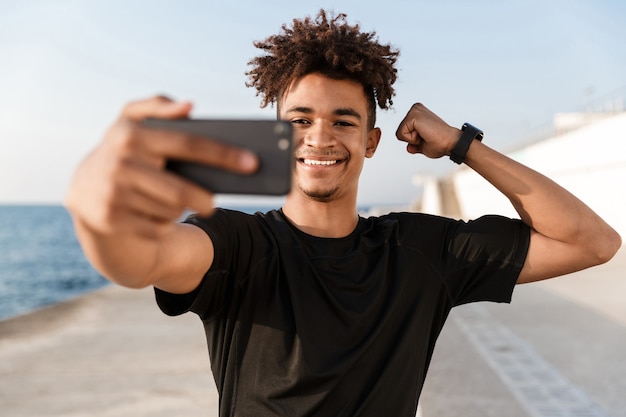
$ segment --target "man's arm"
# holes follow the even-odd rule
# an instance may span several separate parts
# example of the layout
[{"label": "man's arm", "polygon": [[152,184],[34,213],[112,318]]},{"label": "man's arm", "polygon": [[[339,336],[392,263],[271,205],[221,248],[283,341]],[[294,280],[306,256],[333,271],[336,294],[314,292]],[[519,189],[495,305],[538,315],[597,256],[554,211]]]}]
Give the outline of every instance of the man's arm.
[{"label": "man's arm", "polygon": [[88,259],[105,277],[123,286],[137,288],[153,285],[168,292],[181,293],[193,291],[213,262],[213,245],[206,233],[196,227],[177,222],[187,208],[202,214],[210,214],[213,209],[213,197],[211,193],[165,170],[166,161],[171,158],[207,164],[242,173],[249,173],[256,169],[258,162],[255,157],[246,152],[188,134],[147,129],[139,123],[146,117],[177,118],[187,117],[191,109],[190,103],[172,101],[161,97],[131,103],[125,107],[120,117],[107,133],[103,140],[78,167],[72,179],[65,203],[73,219],[77,236]]},{"label": "man's arm", "polygon": [[[566,190],[548,178],[492,149],[475,139],[467,152],[465,163],[488,181],[509,199],[525,224],[531,227],[531,237],[529,251],[523,268],[518,279],[518,283],[530,282],[563,275],[606,262],[612,258],[621,245],[621,237],[590,208]],[[422,153],[432,158],[448,155],[460,137],[461,131],[450,126],[421,104],[415,104],[398,129],[397,135],[399,139],[408,142],[407,149],[410,153]]]},{"label": "man's arm", "polygon": [[612,258],[621,245],[620,236],[590,208],[566,190],[548,178],[525,166],[495,151],[475,140],[470,146],[464,162],[493,185],[510,200],[523,222],[531,227],[531,237],[529,251],[524,266],[518,279],[518,283],[530,282],[562,275],[606,262]]}]

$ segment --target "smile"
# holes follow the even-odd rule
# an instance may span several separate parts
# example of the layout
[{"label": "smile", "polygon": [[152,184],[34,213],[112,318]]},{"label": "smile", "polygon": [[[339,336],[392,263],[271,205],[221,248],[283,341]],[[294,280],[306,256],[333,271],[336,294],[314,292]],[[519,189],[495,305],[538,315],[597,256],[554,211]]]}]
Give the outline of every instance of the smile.
[{"label": "smile", "polygon": [[301,160],[305,165],[326,166],[334,165],[338,163],[340,161],[336,160],[325,160],[307,159],[301,159]]}]

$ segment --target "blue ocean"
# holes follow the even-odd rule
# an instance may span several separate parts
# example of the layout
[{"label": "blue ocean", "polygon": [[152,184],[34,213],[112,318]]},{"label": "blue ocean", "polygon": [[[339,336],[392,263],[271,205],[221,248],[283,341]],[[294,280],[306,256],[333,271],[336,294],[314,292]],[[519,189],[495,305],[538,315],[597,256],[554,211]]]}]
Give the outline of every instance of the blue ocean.
[{"label": "blue ocean", "polygon": [[62,206],[0,206],[0,321],[9,318],[68,299],[104,286],[108,282],[97,273],[86,260],[75,237],[70,216]]}]

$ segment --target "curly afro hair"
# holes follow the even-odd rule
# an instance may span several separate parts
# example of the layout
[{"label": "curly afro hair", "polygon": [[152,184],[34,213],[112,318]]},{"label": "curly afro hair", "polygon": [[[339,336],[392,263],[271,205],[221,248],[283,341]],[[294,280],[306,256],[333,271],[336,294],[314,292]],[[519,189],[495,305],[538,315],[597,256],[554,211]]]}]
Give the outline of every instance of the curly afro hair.
[{"label": "curly afro hair", "polygon": [[388,109],[393,103],[392,98],[395,92],[392,86],[397,77],[397,71],[394,65],[400,52],[389,45],[383,45],[379,43],[375,32],[361,32],[359,25],[350,26],[346,21],[346,15],[329,16],[322,8],[314,20],[307,16],[302,20],[294,19],[291,28],[284,24],[281,33],[273,35],[262,41],[258,41],[253,44],[266,53],[253,59],[247,64],[253,67],[246,75],[250,78],[246,85],[257,89],[257,96],[262,96],[261,108],[269,104],[278,103],[284,92],[293,80],[312,73],[319,73],[334,79],[347,79],[361,83],[369,102],[368,123],[372,129],[375,123],[376,103],[382,109]]}]

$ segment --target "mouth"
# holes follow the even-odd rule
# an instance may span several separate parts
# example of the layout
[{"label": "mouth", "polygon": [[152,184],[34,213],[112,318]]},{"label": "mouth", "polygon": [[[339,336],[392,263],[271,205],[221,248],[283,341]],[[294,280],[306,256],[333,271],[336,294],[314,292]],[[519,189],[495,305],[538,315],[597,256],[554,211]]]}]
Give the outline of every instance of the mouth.
[{"label": "mouth", "polygon": [[305,166],[315,168],[331,167],[339,165],[346,162],[349,158],[346,153],[334,151],[332,152],[317,153],[304,151],[296,153],[296,161]]},{"label": "mouth", "polygon": [[324,160],[305,158],[299,158],[298,161],[308,166],[330,166],[335,165],[342,162],[344,160]]}]

